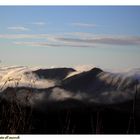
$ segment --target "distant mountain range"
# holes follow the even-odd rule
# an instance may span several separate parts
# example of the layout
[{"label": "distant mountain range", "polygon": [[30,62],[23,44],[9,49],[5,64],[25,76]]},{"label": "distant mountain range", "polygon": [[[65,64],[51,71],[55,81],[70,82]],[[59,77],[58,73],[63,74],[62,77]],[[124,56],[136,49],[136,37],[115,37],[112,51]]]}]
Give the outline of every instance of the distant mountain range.
[{"label": "distant mountain range", "polygon": [[[1,83],[0,83],[3,88],[1,92],[7,92],[7,87],[11,87],[15,88],[16,84],[16,82],[18,82],[18,84],[16,88],[19,92],[22,89],[26,90],[31,89],[36,92],[39,93],[38,96],[46,96],[46,103],[51,100],[55,101],[62,100],[72,99],[77,100],[83,102],[91,103],[106,104],[114,104],[123,102],[133,100],[137,87],[137,92],[139,92],[140,90],[140,85],[139,80],[140,74],[139,69],[132,71],[124,73],[116,73],[106,72],[96,67],[90,70],[82,72],[79,73],[71,76],[67,76],[69,75],[76,72],[76,70],[72,68],[63,68],[41,69],[28,69],[25,67],[15,67],[15,68],[8,69],[10,68],[5,69],[1,69]],[[16,81],[19,76],[21,80]],[[4,71],[8,71],[5,74]],[[34,97],[37,94],[33,94]],[[40,100],[40,102],[42,102],[40,98],[38,97]],[[9,77],[9,81],[7,80]]]},{"label": "distant mountain range", "polygon": [[127,113],[131,112],[134,100],[136,104],[135,111],[135,115],[140,118],[140,111],[139,107],[140,107],[139,101],[140,97],[140,69],[132,70],[128,72],[119,73],[107,72],[95,67],[90,70],[81,72],[77,72],[74,68],[62,68],[42,69],[22,67],[14,67],[12,68],[0,68],[0,90],[1,88],[0,96],[0,100],[8,102],[18,101],[19,104],[23,106],[30,106],[34,109],[40,112],[46,112],[63,110],[89,108],[94,111],[96,111],[103,108],[122,111]]}]

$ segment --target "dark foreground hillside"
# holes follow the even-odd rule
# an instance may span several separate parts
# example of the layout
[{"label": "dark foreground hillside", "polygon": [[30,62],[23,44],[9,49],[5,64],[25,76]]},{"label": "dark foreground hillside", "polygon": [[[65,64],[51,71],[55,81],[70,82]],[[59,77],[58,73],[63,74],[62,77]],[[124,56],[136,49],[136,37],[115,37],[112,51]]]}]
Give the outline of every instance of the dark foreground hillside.
[{"label": "dark foreground hillside", "polygon": [[[3,134],[140,134],[140,109],[139,82],[137,78],[111,74],[103,71],[97,68],[94,68],[89,71],[78,74],[67,78],[65,73],[60,79],[59,84],[51,87],[43,88],[28,87],[23,86],[7,87],[0,92],[0,133]],[[57,74],[57,68],[54,73],[49,70],[50,75],[45,71],[46,78],[54,76],[58,78]],[[75,71],[71,69],[70,72]]]},{"label": "dark foreground hillside", "polygon": [[[91,107],[76,101],[68,100],[70,101],[60,102],[54,103],[54,107],[59,108],[54,110],[49,110],[46,112],[40,111],[36,109],[31,108],[30,106],[26,107],[13,102],[12,103],[4,102],[6,101],[1,102],[1,107],[0,109],[1,113],[0,118],[1,122],[0,133],[3,134],[59,134],[140,134],[140,117],[136,115],[133,111],[133,103],[129,102],[121,105],[115,105],[110,108],[109,106],[96,106],[96,105]],[[76,105],[75,109],[74,107],[70,107],[68,109],[61,109],[57,106],[61,106],[69,105],[71,106],[71,104],[75,104]],[[130,108],[130,112],[127,112],[121,111],[121,107],[126,107],[128,106]],[[120,106],[120,110],[115,108]],[[49,107],[53,104],[51,104],[47,106]],[[97,109],[92,109],[95,108]]]}]

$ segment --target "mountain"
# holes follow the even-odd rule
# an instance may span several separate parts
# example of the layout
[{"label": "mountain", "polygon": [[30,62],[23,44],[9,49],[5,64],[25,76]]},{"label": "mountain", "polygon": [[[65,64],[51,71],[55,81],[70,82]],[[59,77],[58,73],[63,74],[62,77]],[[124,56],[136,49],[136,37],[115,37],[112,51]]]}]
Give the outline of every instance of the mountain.
[{"label": "mountain", "polygon": [[41,78],[46,79],[44,78],[49,79],[53,79],[60,80],[64,79],[67,75],[73,72],[75,72],[75,70],[71,68],[53,68],[51,69],[40,69],[33,71],[32,72],[37,75],[38,75],[40,79]]},{"label": "mountain", "polygon": [[[44,69],[40,69],[33,71],[34,70],[23,71],[20,67],[20,70],[15,70],[15,74],[12,70],[12,75],[15,75],[15,79],[13,80],[12,78],[7,81],[1,81],[1,86],[3,90],[8,88],[9,86],[13,87],[17,85],[16,90],[16,91],[21,93],[24,91],[25,95],[27,91],[24,89],[32,89],[32,103],[37,97],[39,102],[44,102],[44,104],[47,104],[51,102],[65,101],[69,99],[80,101],[80,102],[88,104],[98,104],[102,105],[107,104],[116,104],[125,102],[133,100],[134,96],[135,96],[136,88],[139,93],[140,89],[140,84],[137,78],[133,75],[128,75],[128,73],[117,74],[104,71],[99,68],[94,68],[88,71],[82,72],[78,74],[67,77],[70,73],[75,72],[75,70],[71,68],[66,68]],[[23,75],[21,81],[17,81],[19,83],[17,84],[16,83],[16,75],[16,73],[19,77],[18,72]],[[30,75],[32,76],[27,75],[27,73],[34,73]],[[36,76],[40,77],[38,78],[40,79],[36,79]],[[30,81],[33,79],[37,80],[35,81]],[[11,70],[8,74],[9,75],[11,74]],[[56,80],[60,80],[57,83]],[[19,95],[21,94],[17,94],[17,98]],[[9,78],[9,77],[4,75],[4,76]],[[2,92],[1,95],[3,95]],[[6,95],[8,94],[3,94]]]},{"label": "mountain", "polygon": [[79,74],[73,76],[65,79],[62,81],[62,87],[65,87],[63,88],[76,91],[81,90],[86,90],[90,88],[90,85],[91,87],[94,83],[96,86],[97,78],[98,74],[104,71],[100,70],[102,69],[96,68],[94,68],[86,72],[83,72]]},{"label": "mountain", "polygon": [[[137,69],[121,73],[108,72],[96,67],[90,70],[81,72],[79,73],[75,70],[71,68],[40,69],[31,69],[24,67],[17,67],[13,68],[5,68],[0,70],[0,77],[1,75],[0,84],[0,111],[2,112],[0,115],[0,125],[5,127],[0,127],[0,133],[10,133],[13,128],[16,133],[20,133],[51,134],[73,134],[91,134],[95,133],[114,134],[136,133],[140,134],[140,103],[139,105],[140,97],[140,92],[139,69]],[[21,79],[18,82],[17,78],[20,76]],[[7,81],[6,78],[10,78]],[[18,121],[13,121],[18,119],[19,117]]]}]

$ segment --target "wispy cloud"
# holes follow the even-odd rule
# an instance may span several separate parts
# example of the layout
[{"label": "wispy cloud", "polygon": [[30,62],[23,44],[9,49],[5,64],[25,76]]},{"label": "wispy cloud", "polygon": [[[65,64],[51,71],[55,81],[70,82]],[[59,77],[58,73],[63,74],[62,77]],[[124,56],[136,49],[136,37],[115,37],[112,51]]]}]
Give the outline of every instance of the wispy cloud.
[{"label": "wispy cloud", "polygon": [[72,23],[73,26],[82,27],[91,28],[95,28],[96,26],[96,24],[91,24],[87,23],[75,22],[77,23]]},{"label": "wispy cloud", "polygon": [[21,41],[17,42],[12,42],[15,44],[19,46],[31,46],[38,47],[36,46],[40,47],[38,46],[43,47],[96,47],[93,45],[89,44],[75,43],[67,43],[63,42],[65,43],[61,42],[57,41],[58,42],[50,42],[52,41],[44,42],[24,42]]},{"label": "wispy cloud", "polygon": [[45,34],[0,34],[0,38],[9,39],[35,39],[46,38],[50,36],[51,35]]},{"label": "wispy cloud", "polygon": [[43,26],[47,24],[44,22],[32,22],[34,23],[30,23],[38,26]]},{"label": "wispy cloud", "polygon": [[[140,46],[140,36],[130,36],[106,35],[95,35],[88,33],[77,33],[76,35],[74,32],[72,36],[72,32],[70,35],[63,34],[59,35],[45,34],[0,34],[0,38],[11,39],[12,42],[17,45],[28,46],[40,46],[59,47],[80,47],[104,47],[108,46],[114,47],[119,45],[120,46],[129,46],[131,45]],[[17,39],[29,39],[26,41],[22,41]],[[41,40],[39,41],[37,43],[37,40]],[[14,38],[14,43],[13,41]],[[30,40],[31,38],[31,42]]]},{"label": "wispy cloud", "polygon": [[39,46],[53,47],[61,47],[61,45],[47,42],[12,42],[15,44],[19,46],[36,46],[34,47]]},{"label": "wispy cloud", "polygon": [[18,31],[28,31],[29,29],[23,26],[14,26],[6,28],[9,30]]},{"label": "wispy cloud", "polygon": [[99,44],[114,45],[140,45],[140,37],[127,37],[123,36],[125,37],[113,36],[93,36],[95,37],[88,39],[89,38],[82,39],[84,38],[64,38],[66,37],[60,38],[62,37],[58,38],[59,40],[64,42],[68,42],[71,43],[69,42],[78,43],[86,43],[95,44]]}]

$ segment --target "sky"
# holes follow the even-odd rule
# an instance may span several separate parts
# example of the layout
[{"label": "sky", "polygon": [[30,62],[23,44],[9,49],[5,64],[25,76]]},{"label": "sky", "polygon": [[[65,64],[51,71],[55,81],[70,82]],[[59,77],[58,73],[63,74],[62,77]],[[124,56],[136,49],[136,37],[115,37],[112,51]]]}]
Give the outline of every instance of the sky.
[{"label": "sky", "polygon": [[22,66],[30,66],[53,67],[71,67],[81,65],[89,65],[98,67],[106,69],[117,69],[140,68],[140,62],[139,64],[140,56],[140,6],[0,6],[0,66],[11,66],[15,65]]}]

